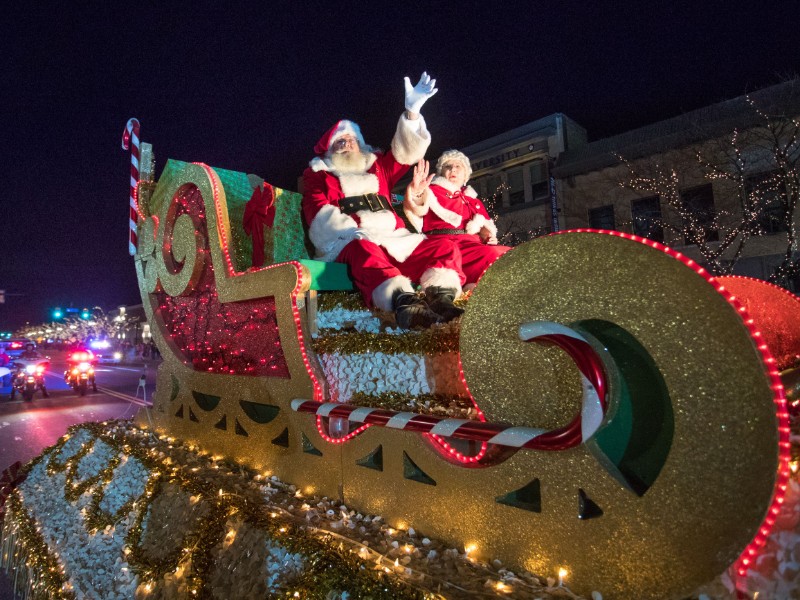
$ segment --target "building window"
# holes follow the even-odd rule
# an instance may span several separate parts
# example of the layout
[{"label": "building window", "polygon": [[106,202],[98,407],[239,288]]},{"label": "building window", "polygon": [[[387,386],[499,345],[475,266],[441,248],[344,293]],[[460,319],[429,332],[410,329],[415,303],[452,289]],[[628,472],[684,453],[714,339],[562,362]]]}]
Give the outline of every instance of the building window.
[{"label": "building window", "polygon": [[509,204],[512,206],[524,203],[525,201],[525,193],[523,172],[521,168],[515,168],[517,169],[512,169],[507,172],[507,178],[509,190]]},{"label": "building window", "polygon": [[746,181],[746,188],[749,200],[759,209],[757,224],[757,234],[774,234],[788,231],[788,226],[785,208],[783,202],[782,188],[784,183],[783,178],[777,170],[748,177]]},{"label": "building window", "polygon": [[650,197],[633,200],[631,203],[631,211],[633,227],[633,234],[659,242],[664,242],[664,236],[662,224],[662,217],[660,203],[658,195]]},{"label": "building window", "polygon": [[615,225],[614,210],[613,205],[607,205],[602,207],[594,208],[589,210],[589,227],[594,229],[615,230]]},{"label": "building window", "polygon": [[[716,215],[714,205],[713,190],[711,184],[706,184],[687,189],[681,192],[681,198],[686,209],[693,214],[698,221],[703,230],[702,239],[706,242],[719,241],[718,231],[712,226]],[[697,243],[697,233],[690,231],[684,223],[684,243],[688,245]]]},{"label": "building window", "polygon": [[503,207],[503,195],[504,185],[500,173],[496,173],[488,176],[483,179],[485,183],[485,199],[490,203],[498,210]]},{"label": "building window", "polygon": [[538,160],[529,164],[531,192],[532,203],[535,205],[547,204],[549,201],[549,180],[546,161],[542,160]]}]

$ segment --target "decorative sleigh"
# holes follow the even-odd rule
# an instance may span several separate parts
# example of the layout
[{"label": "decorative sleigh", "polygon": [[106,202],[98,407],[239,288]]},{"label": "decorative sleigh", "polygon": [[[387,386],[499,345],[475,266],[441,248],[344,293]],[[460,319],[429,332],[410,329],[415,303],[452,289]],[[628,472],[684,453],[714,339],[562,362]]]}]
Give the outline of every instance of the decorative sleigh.
[{"label": "decorative sleigh", "polygon": [[135,266],[152,335],[163,356],[152,409],[140,411],[138,423],[297,485],[305,493],[339,498],[362,512],[383,515],[393,526],[416,530],[545,576],[568,568],[572,588],[582,593],[601,588],[608,597],[646,598],[683,596],[735,563],[743,574],[768,535],[782,501],[788,475],[788,420],[782,386],[768,347],[738,301],[694,262],[663,245],[617,232],[575,231],[532,240],[501,257],[486,273],[467,301],[459,323],[422,332],[400,332],[356,302],[344,265],[310,260],[300,219],[300,195],[264,184],[258,192],[270,196],[274,218],[263,234],[267,266],[251,268],[252,243],[242,227],[243,212],[255,189],[246,174],[170,160],[156,183],[139,182],[131,207],[136,223]]}]

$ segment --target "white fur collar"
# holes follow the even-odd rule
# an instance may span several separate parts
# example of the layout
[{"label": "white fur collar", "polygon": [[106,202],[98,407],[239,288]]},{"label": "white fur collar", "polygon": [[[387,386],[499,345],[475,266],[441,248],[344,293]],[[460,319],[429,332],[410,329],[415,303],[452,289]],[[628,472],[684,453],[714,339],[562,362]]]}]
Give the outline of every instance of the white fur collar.
[{"label": "white fur collar", "polygon": [[351,173],[349,174],[340,174],[338,177],[342,192],[346,197],[355,196],[371,193],[377,193],[381,190],[377,175],[372,173]]},{"label": "white fur collar", "polygon": [[[310,161],[309,165],[314,172],[325,171],[329,172],[333,175],[339,177],[340,175],[327,157],[321,157],[317,156]],[[365,170],[371,168],[377,159],[376,154],[370,152],[366,154],[367,158]]]},{"label": "white fur collar", "polygon": [[467,196],[477,198],[477,193],[470,185],[463,188],[460,188],[445,178],[437,174],[432,180],[431,185],[437,185],[447,190],[452,193],[455,193],[460,190]]}]

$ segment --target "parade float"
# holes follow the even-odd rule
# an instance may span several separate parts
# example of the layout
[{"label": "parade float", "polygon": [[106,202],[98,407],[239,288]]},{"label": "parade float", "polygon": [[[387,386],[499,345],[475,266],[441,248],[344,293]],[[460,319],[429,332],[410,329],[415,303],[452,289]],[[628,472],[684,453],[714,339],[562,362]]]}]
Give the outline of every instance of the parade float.
[{"label": "parade float", "polygon": [[[786,398],[779,370],[797,365],[797,337],[791,338],[778,363],[769,346],[786,339],[778,327],[762,333],[758,323],[774,311],[762,304],[755,319],[728,285],[670,247],[615,231],[572,231],[534,239],[499,258],[464,301],[465,314],[455,323],[409,332],[361,304],[343,265],[312,260],[301,219],[299,194],[274,187],[246,174],[170,159],[156,181],[139,176],[138,122],[131,120],[126,131],[133,150],[130,247],[152,335],[163,356],[152,407],[141,410],[135,422],[78,425],[23,470],[27,477],[7,499],[2,546],[2,563],[13,568],[17,586],[33,597],[85,598],[437,598],[486,597],[651,598],[792,596],[800,568],[797,528],[800,500]],[[800,300],[784,291],[785,314],[797,313]]]}]

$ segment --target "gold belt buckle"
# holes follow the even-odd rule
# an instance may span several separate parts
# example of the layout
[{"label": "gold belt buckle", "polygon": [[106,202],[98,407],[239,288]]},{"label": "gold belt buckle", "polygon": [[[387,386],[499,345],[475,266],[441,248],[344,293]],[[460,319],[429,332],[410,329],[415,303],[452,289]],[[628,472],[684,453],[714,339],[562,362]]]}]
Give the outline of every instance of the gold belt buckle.
[{"label": "gold belt buckle", "polygon": [[376,212],[383,209],[382,203],[380,201],[377,194],[373,193],[369,193],[364,195],[366,201],[371,211]]}]

